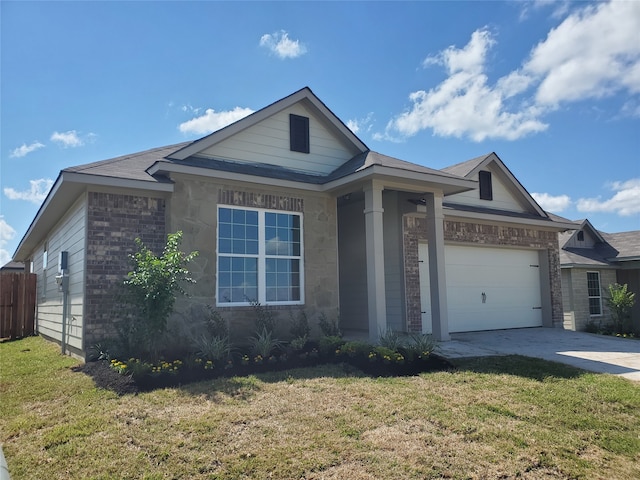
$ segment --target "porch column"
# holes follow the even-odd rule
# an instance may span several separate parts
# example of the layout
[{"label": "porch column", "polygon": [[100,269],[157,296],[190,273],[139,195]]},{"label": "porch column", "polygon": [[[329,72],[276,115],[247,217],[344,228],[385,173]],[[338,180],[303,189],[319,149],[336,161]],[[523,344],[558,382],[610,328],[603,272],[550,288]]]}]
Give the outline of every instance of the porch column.
[{"label": "porch column", "polygon": [[448,321],[447,294],[446,287],[444,244],[444,216],[442,204],[443,198],[442,194],[427,193],[425,197],[426,203],[426,216],[428,247],[432,328],[433,334],[436,340],[441,341],[450,340]]},{"label": "porch column", "polygon": [[384,261],[383,218],[382,195],[383,187],[375,181],[364,187],[365,199],[365,207],[364,211],[365,219],[366,248],[367,284],[368,319],[370,341],[374,343],[378,341],[380,333],[386,332],[386,309],[385,286]]}]

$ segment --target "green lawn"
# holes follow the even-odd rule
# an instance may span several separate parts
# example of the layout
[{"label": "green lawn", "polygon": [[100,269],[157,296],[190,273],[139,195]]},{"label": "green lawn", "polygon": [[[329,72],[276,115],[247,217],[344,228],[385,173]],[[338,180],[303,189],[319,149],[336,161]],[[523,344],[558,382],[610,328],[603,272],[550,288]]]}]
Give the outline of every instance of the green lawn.
[{"label": "green lawn", "polygon": [[428,373],[413,377],[371,379],[350,368],[336,365],[247,377],[215,380],[123,397],[95,387],[90,377],[70,369],[79,362],[60,355],[57,347],[36,337],[0,345],[0,437],[13,479],[147,478],[216,479],[246,478],[327,479],[475,478],[579,478],[640,479],[640,385],[613,376],[585,373],[567,366],[517,356],[463,361],[456,372]]}]

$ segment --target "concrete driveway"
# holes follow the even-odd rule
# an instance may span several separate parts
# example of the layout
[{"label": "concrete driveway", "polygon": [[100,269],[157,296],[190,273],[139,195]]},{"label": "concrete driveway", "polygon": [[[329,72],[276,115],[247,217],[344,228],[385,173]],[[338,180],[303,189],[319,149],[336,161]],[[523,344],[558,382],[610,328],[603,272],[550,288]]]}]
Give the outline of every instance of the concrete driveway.
[{"label": "concrete driveway", "polygon": [[437,352],[443,356],[452,359],[457,358],[516,354],[564,363],[593,372],[608,373],[636,381],[640,381],[640,340],[628,339],[550,328],[528,328],[522,329],[461,333],[451,334],[452,341],[440,343]]}]

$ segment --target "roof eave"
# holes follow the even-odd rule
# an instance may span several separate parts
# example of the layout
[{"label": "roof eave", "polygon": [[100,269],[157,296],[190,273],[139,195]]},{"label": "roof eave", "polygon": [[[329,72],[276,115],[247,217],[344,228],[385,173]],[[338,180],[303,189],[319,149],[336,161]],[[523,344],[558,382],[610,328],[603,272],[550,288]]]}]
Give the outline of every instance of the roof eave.
[{"label": "roof eave", "polygon": [[46,236],[68,209],[89,186],[103,186],[162,192],[173,192],[173,183],[136,180],[94,175],[65,171],[61,171],[49,193],[43,202],[15,251],[13,255],[13,261],[26,261],[33,250]]}]

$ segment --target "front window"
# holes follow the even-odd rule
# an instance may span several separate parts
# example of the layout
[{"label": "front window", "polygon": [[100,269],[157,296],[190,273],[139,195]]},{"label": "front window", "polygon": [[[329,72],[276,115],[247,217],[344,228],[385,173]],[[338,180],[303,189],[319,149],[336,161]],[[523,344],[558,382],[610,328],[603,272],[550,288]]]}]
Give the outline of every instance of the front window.
[{"label": "front window", "polygon": [[245,209],[230,207],[218,207],[218,259],[217,304],[221,306],[247,305],[254,301],[263,304],[303,304],[302,231],[301,215],[257,209]]},{"label": "front window", "polygon": [[587,284],[589,304],[589,312],[591,316],[598,316],[602,314],[602,307],[601,296],[600,281],[599,272],[587,272]]}]

